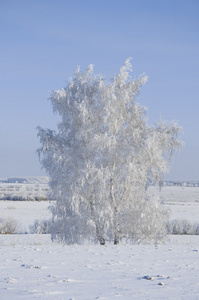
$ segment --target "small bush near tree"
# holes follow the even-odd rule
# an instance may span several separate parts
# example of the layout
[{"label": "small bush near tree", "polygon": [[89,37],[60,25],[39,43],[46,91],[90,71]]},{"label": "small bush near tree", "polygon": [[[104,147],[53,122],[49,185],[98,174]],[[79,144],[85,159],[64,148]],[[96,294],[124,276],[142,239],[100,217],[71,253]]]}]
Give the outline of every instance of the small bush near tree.
[{"label": "small bush near tree", "polygon": [[30,232],[30,233],[35,234],[49,234],[51,230],[51,226],[52,224],[50,220],[35,220],[34,225],[29,226]]},{"label": "small bush near tree", "polygon": [[18,224],[16,220],[11,218],[0,218],[0,234],[13,234],[17,233],[17,228]]},{"label": "small bush near tree", "polygon": [[199,235],[199,225],[198,223],[194,223],[189,221],[185,219],[175,219],[168,222],[167,223],[167,228],[168,234],[177,235]]}]

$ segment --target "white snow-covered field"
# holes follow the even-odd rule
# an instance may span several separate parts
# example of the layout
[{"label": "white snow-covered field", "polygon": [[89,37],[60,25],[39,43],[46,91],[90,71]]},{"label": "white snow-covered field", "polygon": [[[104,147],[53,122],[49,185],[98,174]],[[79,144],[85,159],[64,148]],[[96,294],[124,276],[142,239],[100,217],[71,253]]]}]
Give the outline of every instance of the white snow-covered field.
[{"label": "white snow-covered field", "polygon": [[170,211],[170,218],[173,219],[185,219],[191,222],[198,222],[199,224],[199,187],[179,187],[167,186],[162,189],[161,196],[166,206]]},{"label": "white snow-covered field", "polygon": [[[48,201],[39,202],[17,201],[0,201],[0,218],[12,218],[18,221],[18,232],[27,232],[27,234],[0,235],[0,299],[61,299],[66,300],[73,299],[77,300],[104,299],[199,299],[199,236],[177,235],[169,236],[165,244],[157,245],[122,245],[117,246],[111,245],[102,246],[96,245],[85,245],[69,246],[51,242],[50,235],[30,234],[29,227],[36,220],[46,220],[51,216],[47,208],[50,205]],[[171,219],[186,219],[192,222],[198,222],[199,208],[199,187],[164,187],[162,193],[165,204],[170,210]]]}]

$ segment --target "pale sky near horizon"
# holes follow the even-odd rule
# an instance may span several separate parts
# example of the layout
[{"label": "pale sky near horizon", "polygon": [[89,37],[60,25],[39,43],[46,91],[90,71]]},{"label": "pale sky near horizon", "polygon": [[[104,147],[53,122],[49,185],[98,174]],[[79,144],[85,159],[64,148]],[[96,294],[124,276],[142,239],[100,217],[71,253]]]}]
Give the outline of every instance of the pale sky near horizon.
[{"label": "pale sky near horizon", "polygon": [[163,1],[155,0],[102,0],[98,1],[88,0],[33,0],[0,0],[0,99],[1,103],[0,116],[0,178],[20,176],[40,176],[45,174],[40,166],[36,151],[39,146],[36,129],[38,125],[45,128],[55,129],[59,117],[53,115],[51,105],[47,100],[52,90],[63,88],[79,64],[83,71],[89,64],[95,64],[95,73],[100,73],[108,79],[117,73],[127,58],[132,56],[133,78],[144,72],[149,76],[149,80],[142,90],[138,101],[148,108],[148,117],[150,125],[159,119],[176,120],[183,127],[184,133],[182,138],[186,146],[176,155],[167,180],[199,180],[199,40],[199,0],[167,0]]}]

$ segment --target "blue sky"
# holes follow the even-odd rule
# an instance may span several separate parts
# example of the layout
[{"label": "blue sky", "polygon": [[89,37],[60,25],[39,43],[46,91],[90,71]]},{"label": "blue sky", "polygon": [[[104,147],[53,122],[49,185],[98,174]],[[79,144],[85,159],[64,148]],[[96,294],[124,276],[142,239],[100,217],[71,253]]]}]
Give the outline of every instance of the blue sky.
[{"label": "blue sky", "polygon": [[148,108],[148,114],[149,124],[153,123],[161,118],[167,120],[177,120],[184,130],[182,138],[185,144],[184,148],[175,158],[167,179],[174,180],[199,180],[199,47],[199,0],[193,0],[182,1],[135,0],[72,0],[33,0],[0,0],[0,99],[1,103],[0,116],[0,177],[27,176],[46,175],[40,166],[36,152],[39,145],[36,128],[38,126],[54,129],[59,119],[53,115],[50,103],[48,99],[51,91],[65,86],[66,82],[72,75],[78,64],[83,70],[91,63],[95,65],[95,73],[102,73],[107,79],[118,72],[127,57],[131,57],[135,77],[142,73],[146,73],[149,77],[148,83],[144,86],[138,101]]}]

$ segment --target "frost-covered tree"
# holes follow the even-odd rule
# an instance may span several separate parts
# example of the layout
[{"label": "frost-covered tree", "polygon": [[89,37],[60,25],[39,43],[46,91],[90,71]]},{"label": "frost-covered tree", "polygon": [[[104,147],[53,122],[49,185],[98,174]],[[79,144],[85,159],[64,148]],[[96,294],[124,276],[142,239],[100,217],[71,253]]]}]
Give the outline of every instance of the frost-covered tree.
[{"label": "frost-covered tree", "polygon": [[[55,224],[58,224],[58,230],[60,239],[72,243],[80,243],[82,238],[90,237],[94,231],[101,245],[105,243],[102,233],[102,229],[99,221],[102,215],[96,209],[97,206],[103,205],[104,200],[103,196],[104,182],[103,172],[100,171],[100,164],[97,168],[95,164],[96,158],[96,152],[98,145],[94,140],[95,135],[97,135],[101,126],[101,113],[103,109],[98,98],[102,84],[103,79],[97,77],[91,78],[92,68],[90,65],[85,73],[81,73],[78,67],[73,79],[66,88],[52,93],[51,98],[54,112],[59,114],[62,118],[62,122],[58,126],[58,133],[39,128],[39,134],[42,146],[38,153],[43,155],[42,164],[51,178],[50,185],[54,197],[57,201],[56,206],[53,210],[53,215],[55,220]],[[101,193],[96,193],[97,187],[101,189]]]},{"label": "frost-covered tree", "polygon": [[158,200],[157,196],[149,197],[147,188],[150,181],[158,185],[167,171],[173,155],[175,151],[181,144],[178,136],[181,128],[175,123],[162,121],[152,127],[147,124],[146,109],[134,100],[139,94],[142,86],[147,80],[147,76],[140,76],[135,82],[130,78],[131,66],[129,58],[111,82],[106,82],[103,77],[93,75],[93,67],[89,66],[85,72],[80,72],[79,67],[73,77],[64,89],[52,92],[51,99],[54,112],[61,116],[61,121],[58,125],[58,132],[38,128],[38,133],[42,146],[38,151],[42,165],[50,177],[50,185],[53,196],[57,201],[52,210],[54,222],[54,229],[52,233],[52,238],[57,238],[68,243],[80,243],[84,240],[97,239],[102,245],[107,240],[113,240],[116,245],[122,237],[135,241],[142,240],[159,240],[165,233],[165,212]]}]

